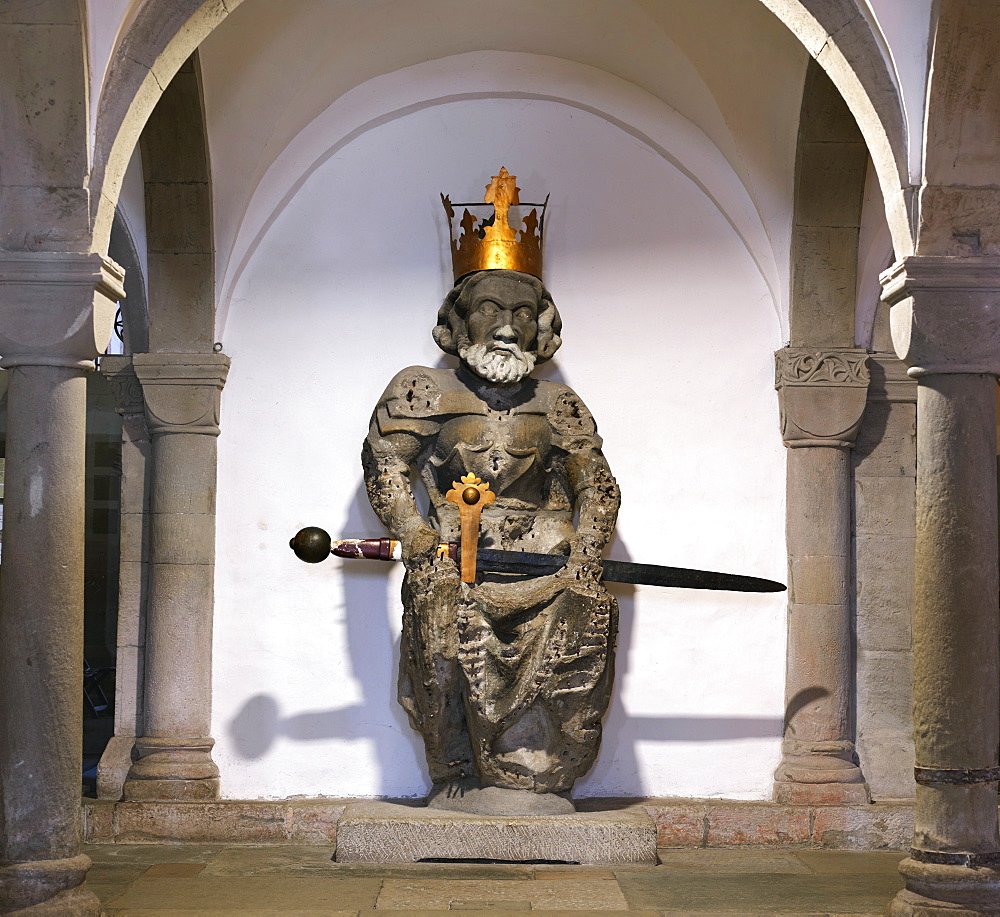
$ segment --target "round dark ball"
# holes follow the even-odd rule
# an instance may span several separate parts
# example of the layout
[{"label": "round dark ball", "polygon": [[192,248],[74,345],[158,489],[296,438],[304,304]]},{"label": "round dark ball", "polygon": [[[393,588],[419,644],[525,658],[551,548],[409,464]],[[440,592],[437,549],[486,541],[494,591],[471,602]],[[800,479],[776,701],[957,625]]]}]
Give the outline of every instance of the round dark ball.
[{"label": "round dark ball", "polygon": [[465,489],[462,494],[462,497],[465,503],[469,505],[475,505],[479,501],[481,494],[478,488],[470,486]]},{"label": "round dark ball", "polygon": [[290,546],[298,558],[308,563],[318,563],[324,560],[330,555],[332,543],[330,534],[319,527],[310,526],[302,529],[290,540]]}]

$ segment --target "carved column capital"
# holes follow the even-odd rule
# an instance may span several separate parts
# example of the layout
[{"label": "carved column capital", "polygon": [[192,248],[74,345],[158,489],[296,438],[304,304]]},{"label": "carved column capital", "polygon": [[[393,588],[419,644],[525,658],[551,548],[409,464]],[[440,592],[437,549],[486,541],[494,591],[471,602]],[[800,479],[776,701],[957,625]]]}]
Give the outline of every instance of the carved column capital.
[{"label": "carved column capital", "polygon": [[145,410],[145,403],[142,386],[134,370],[130,356],[114,355],[105,355],[100,362],[100,372],[107,380],[114,396],[117,413],[124,417],[129,417],[143,414]]},{"label": "carved column capital", "polygon": [[95,253],[33,252],[0,252],[0,350],[5,368],[20,365],[61,366],[93,370],[95,357],[105,349],[110,338],[118,301],[124,296],[122,268],[109,259]]},{"label": "carved column capital", "polygon": [[133,367],[143,392],[149,429],[152,435],[179,433],[219,436],[220,396],[229,370],[230,358],[225,354],[141,353],[133,355]]},{"label": "carved column capital", "polygon": [[820,350],[786,347],[776,352],[776,373],[775,386],[779,394],[782,436],[787,447],[827,446],[850,448],[854,445],[866,403],[869,378],[866,350],[852,348]]},{"label": "carved column capital", "polygon": [[890,321],[893,343],[898,356],[909,366],[910,377],[944,373],[962,373],[1000,375],[1000,256],[961,257],[939,256],[910,256],[899,261],[881,275],[882,299],[891,306]]}]

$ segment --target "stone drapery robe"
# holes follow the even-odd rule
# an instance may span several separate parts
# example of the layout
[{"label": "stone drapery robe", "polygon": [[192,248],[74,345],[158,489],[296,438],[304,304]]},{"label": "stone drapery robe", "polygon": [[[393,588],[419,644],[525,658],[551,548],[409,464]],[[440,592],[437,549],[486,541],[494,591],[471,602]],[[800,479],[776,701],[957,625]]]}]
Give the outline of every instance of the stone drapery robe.
[{"label": "stone drapery robe", "polygon": [[[393,537],[403,540],[413,526],[430,524],[445,542],[459,541],[459,510],[443,496],[468,471],[490,483],[497,501],[482,511],[480,547],[571,555],[571,561],[560,574],[532,577],[480,574],[475,584],[461,584],[456,563],[448,557],[410,559],[404,582],[399,698],[414,728],[423,735],[433,782],[478,776],[482,784],[547,792],[566,791],[592,764],[600,745],[601,719],[610,700],[618,611],[616,601],[599,581],[599,557],[613,530],[620,499],[590,413],[573,391],[562,384],[528,379],[511,386],[495,386],[466,371],[412,367],[398,374],[377,404],[362,455],[371,503]],[[416,472],[430,496],[429,519],[421,517],[409,483]]]}]

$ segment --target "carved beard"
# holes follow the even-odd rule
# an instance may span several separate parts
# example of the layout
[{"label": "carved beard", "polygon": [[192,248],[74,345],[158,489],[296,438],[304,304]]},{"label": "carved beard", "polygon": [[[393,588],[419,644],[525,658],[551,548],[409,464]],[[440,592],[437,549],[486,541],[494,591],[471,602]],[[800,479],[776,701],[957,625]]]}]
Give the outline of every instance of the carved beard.
[{"label": "carved beard", "polygon": [[535,354],[521,350],[516,344],[502,346],[482,344],[470,344],[459,348],[459,356],[474,373],[496,384],[507,384],[519,381],[531,372],[535,364]]}]

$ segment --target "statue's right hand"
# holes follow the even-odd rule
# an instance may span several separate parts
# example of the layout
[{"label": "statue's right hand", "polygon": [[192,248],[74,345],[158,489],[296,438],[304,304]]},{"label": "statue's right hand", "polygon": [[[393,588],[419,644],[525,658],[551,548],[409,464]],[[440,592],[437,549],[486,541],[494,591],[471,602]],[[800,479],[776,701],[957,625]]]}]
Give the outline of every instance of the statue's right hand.
[{"label": "statue's right hand", "polygon": [[423,562],[432,560],[436,554],[441,540],[441,535],[421,520],[401,533],[399,537],[403,562],[409,567],[417,565]]}]

